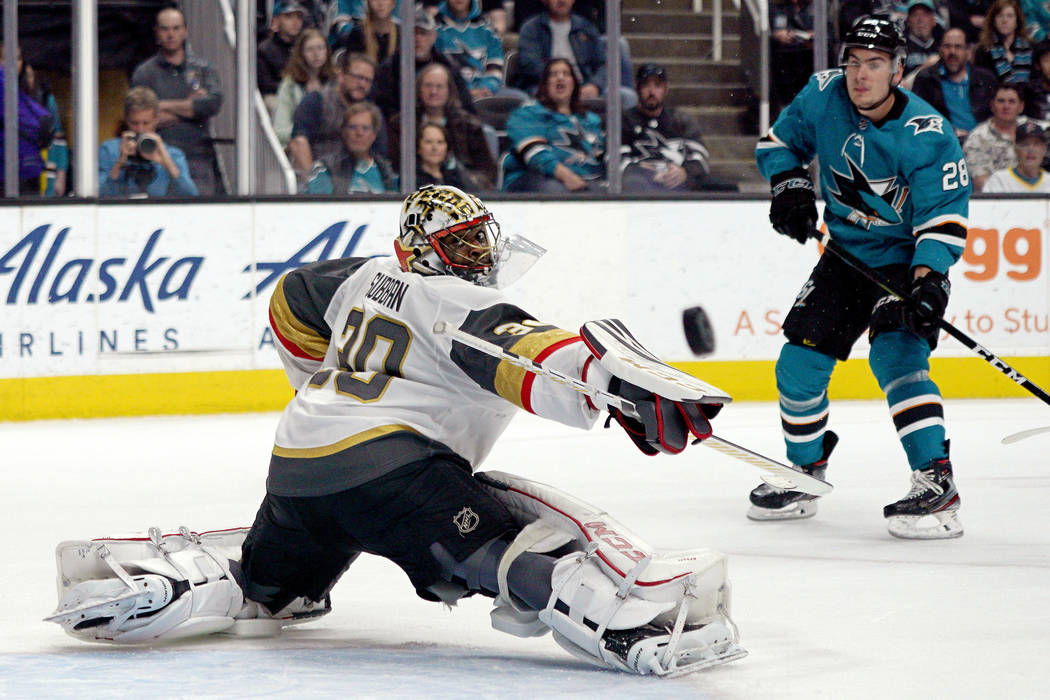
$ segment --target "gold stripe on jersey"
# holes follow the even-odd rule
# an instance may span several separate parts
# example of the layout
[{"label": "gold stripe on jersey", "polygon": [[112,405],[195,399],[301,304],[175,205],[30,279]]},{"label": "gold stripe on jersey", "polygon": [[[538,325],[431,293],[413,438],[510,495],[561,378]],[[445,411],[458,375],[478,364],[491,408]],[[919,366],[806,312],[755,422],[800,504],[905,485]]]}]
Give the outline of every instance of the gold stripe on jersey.
[{"label": "gold stripe on jersey", "polygon": [[289,306],[284,291],[284,276],[278,282],[270,300],[269,311],[272,322],[275,326],[274,331],[284,340],[294,345],[306,355],[315,359],[323,359],[326,353],[329,341],[299,320]]},{"label": "gold stripe on jersey", "polygon": [[[502,360],[497,366],[494,381],[494,387],[498,395],[514,404],[520,408],[525,408],[522,398],[522,387],[528,371]],[[530,359],[534,359],[550,346],[563,341],[577,337],[574,333],[557,328],[552,330],[529,333],[513,345],[509,350],[514,353]]]},{"label": "gold stripe on jersey", "polygon": [[363,443],[398,432],[409,432],[419,435],[418,431],[408,425],[390,424],[375,427],[348,437],[330,445],[310,448],[288,448],[275,445],[272,454],[278,457],[303,459],[324,457],[334,454]]}]

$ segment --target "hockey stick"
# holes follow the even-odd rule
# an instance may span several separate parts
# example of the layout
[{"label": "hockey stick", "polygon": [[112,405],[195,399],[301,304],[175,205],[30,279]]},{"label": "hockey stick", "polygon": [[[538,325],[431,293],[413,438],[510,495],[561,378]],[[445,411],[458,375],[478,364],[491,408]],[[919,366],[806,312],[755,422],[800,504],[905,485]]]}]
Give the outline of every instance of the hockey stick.
[{"label": "hockey stick", "polygon": [[[634,403],[616,394],[600,389],[581,380],[505,349],[495,344],[456,328],[446,321],[437,321],[433,328],[435,334],[447,336],[456,341],[489,355],[506,361],[529,372],[567,386],[592,398],[599,398],[632,418],[640,419]],[[799,491],[813,495],[824,495],[831,492],[832,485],[789,465],[783,464],[717,436],[713,435],[700,443],[722,453],[766,471],[762,479],[775,488]]]},{"label": "hockey stick", "polygon": [[[937,325],[943,330],[1020,386],[1027,390],[1050,406],[1050,395],[996,355],[943,318],[938,318]],[[829,234],[822,234],[814,228],[815,237],[819,238],[824,247],[882,289],[905,302],[910,303],[908,295],[896,288],[891,280],[869,267],[843,248]]]},{"label": "hockey stick", "polygon": [[[1013,381],[1050,406],[1050,395],[1006,362],[943,318],[936,321],[939,327]],[[885,291],[909,304],[908,296],[896,288],[890,280],[866,265],[831,238],[830,233],[823,234],[815,228],[813,237],[819,239],[824,247]],[[1004,444],[1009,444],[1043,432],[1050,431],[1050,426],[1022,431],[1006,436],[1000,441]]]}]

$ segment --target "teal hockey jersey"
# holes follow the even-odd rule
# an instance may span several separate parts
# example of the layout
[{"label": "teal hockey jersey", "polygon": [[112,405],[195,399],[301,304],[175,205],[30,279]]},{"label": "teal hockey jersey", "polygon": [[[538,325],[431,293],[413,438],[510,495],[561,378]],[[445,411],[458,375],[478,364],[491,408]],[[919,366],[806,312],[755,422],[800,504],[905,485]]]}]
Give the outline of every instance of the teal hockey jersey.
[{"label": "teal hockey jersey", "polygon": [[806,167],[815,157],[819,163],[821,192],[825,201],[824,220],[833,238],[868,265],[874,267],[894,264],[924,265],[943,273],[961,256],[965,245],[971,187],[963,153],[948,121],[923,99],[897,87],[895,102],[889,114],[877,124],[861,115],[850,102],[842,69],[833,69],[815,74],[756,146],[756,159],[760,172],[766,179],[797,166]]}]

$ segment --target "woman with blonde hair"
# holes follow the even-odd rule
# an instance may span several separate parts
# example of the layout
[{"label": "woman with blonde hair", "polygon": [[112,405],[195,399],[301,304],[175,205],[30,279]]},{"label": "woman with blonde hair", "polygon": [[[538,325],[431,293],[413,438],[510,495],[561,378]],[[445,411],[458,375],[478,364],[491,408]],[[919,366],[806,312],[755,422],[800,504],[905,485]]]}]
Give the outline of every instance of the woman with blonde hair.
[{"label": "woman with blonde hair", "polygon": [[320,90],[333,76],[333,70],[330,58],[330,50],[324,36],[318,29],[303,29],[294,45],[276,94],[276,100],[273,118],[273,127],[282,146],[287,146],[293,129],[293,118],[295,110],[305,94]]},{"label": "woman with blonde hair", "polygon": [[377,64],[396,53],[399,39],[398,28],[392,17],[396,0],[367,0],[367,11],[364,18],[352,29],[346,39],[345,47],[348,51],[362,53],[372,58]]},{"label": "woman with blonde hair", "polygon": [[1032,45],[1026,31],[1024,15],[1018,0],[995,0],[988,12],[981,29],[975,52],[974,64],[992,71],[1000,82],[1028,82],[1032,66]]}]

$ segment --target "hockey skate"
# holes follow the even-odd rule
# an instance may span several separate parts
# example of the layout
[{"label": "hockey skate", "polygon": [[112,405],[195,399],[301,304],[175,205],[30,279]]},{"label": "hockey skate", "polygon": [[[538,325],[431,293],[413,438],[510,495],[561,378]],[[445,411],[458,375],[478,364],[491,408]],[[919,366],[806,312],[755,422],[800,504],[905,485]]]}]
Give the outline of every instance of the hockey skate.
[{"label": "hockey skate", "polygon": [[[957,515],[961,501],[953,479],[952,467],[949,459],[935,460],[927,469],[912,471],[910,491],[905,497],[884,507],[884,513],[890,534],[896,537],[907,539],[944,539],[960,537],[965,533]],[[931,515],[936,520],[936,524],[929,523]]]},{"label": "hockey skate", "polygon": [[[767,483],[763,483],[751,491],[750,498],[751,506],[747,514],[748,519],[759,521],[803,519],[814,516],[817,511],[817,496],[798,491],[779,489]],[[839,439],[835,433],[830,430],[824,433],[822,457],[815,462],[798,467],[803,471],[819,479],[824,479],[828,460]]]}]

